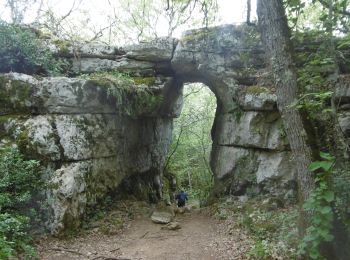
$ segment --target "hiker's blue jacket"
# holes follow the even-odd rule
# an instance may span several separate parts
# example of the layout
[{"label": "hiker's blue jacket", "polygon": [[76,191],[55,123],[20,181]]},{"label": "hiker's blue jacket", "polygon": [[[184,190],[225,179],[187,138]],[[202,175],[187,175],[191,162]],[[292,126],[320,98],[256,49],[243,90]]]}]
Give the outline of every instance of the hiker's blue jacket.
[{"label": "hiker's blue jacket", "polygon": [[179,201],[185,202],[183,201],[188,200],[187,195],[185,192],[180,192],[180,193],[176,195],[176,199]]}]

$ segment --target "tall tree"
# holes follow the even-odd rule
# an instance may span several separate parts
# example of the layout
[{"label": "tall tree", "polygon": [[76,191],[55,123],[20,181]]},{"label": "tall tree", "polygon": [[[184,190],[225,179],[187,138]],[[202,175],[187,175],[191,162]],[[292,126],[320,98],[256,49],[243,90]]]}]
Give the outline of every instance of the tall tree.
[{"label": "tall tree", "polygon": [[[302,205],[305,200],[309,198],[310,194],[314,189],[315,185],[313,176],[308,167],[318,156],[318,150],[315,141],[313,130],[304,113],[293,105],[298,99],[298,94],[297,77],[293,54],[293,46],[290,37],[290,32],[282,0],[259,0],[257,9],[259,24],[263,44],[272,69],[276,87],[278,108],[281,114],[287,137],[289,141],[297,170],[297,177],[299,188],[299,200]],[[305,230],[307,223],[307,216],[301,213],[300,224],[300,235],[304,235]]]}]

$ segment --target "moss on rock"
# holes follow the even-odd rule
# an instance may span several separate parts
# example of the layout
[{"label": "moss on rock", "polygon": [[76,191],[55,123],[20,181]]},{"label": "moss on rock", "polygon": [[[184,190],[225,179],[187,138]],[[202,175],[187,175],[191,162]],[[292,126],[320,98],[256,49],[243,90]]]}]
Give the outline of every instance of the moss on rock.
[{"label": "moss on rock", "polygon": [[246,89],[246,93],[249,94],[254,94],[267,93],[271,93],[271,90],[265,87],[254,85],[252,86],[248,86]]},{"label": "moss on rock", "polygon": [[213,30],[204,29],[200,30],[194,30],[182,37],[181,40],[183,43],[196,42],[211,38],[212,37],[214,37],[216,33],[217,32]]},{"label": "moss on rock", "polygon": [[156,81],[156,77],[133,77],[133,79],[136,85],[145,85],[150,86],[154,85]]},{"label": "moss on rock", "polygon": [[105,72],[101,73],[95,73],[81,76],[88,81],[89,85],[99,86],[106,89],[107,95],[114,98],[118,109],[122,113],[130,116],[135,117],[156,112],[160,107],[163,101],[163,96],[159,93],[154,93],[154,91],[148,87],[155,84],[156,78],[154,77],[135,77],[133,78],[127,75],[115,72],[110,72],[108,73]]},{"label": "moss on rock", "polygon": [[29,131],[27,130],[23,130],[19,135],[16,141],[16,143],[18,147],[21,152],[21,153],[25,154],[26,151],[29,146]]},{"label": "moss on rock", "polygon": [[69,54],[70,52],[70,48],[72,47],[72,43],[68,41],[60,40],[56,40],[52,42],[54,43],[52,44],[56,44],[55,45],[58,49],[60,54],[65,55]]},{"label": "moss on rock", "polygon": [[28,106],[26,106],[26,102],[30,99],[32,92],[32,87],[30,83],[25,82],[18,80],[12,80],[4,76],[0,76],[0,106],[1,114],[7,114],[12,111],[17,113],[30,112]]}]

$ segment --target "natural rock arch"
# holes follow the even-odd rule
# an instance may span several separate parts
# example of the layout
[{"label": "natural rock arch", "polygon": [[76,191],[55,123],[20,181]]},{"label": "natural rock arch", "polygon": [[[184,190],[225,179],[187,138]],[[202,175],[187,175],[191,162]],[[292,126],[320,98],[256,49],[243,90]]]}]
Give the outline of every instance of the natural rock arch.
[{"label": "natural rock arch", "polygon": [[[213,147],[211,155],[211,166],[215,176],[215,193],[229,193],[239,195],[244,194],[247,187],[255,183],[274,182],[268,184],[267,191],[276,193],[275,195],[289,189],[293,189],[293,182],[295,172],[289,161],[290,154],[277,109],[272,81],[268,79],[262,50],[256,34],[253,28],[246,26],[237,27],[231,26],[220,27],[186,32],[177,44],[172,61],[172,66],[176,76],[185,82],[199,81],[205,83],[214,93],[217,99],[217,110],[212,131]],[[263,186],[259,188],[267,188]]]},{"label": "natural rock arch", "polygon": [[[257,35],[252,27],[229,25],[186,32],[180,40],[165,38],[121,48],[96,44],[68,47],[52,46],[53,51],[71,63],[71,78],[63,77],[37,79],[24,74],[10,73],[0,75],[0,95],[2,99],[0,105],[0,127],[1,145],[15,144],[30,157],[42,160],[45,174],[54,188],[48,192],[51,199],[52,214],[50,227],[53,232],[60,232],[69,226],[78,226],[86,208],[94,204],[108,193],[122,187],[145,197],[145,191],[138,184],[147,184],[151,189],[159,189],[158,176],[162,173],[171,140],[172,121],[181,111],[183,84],[189,82],[203,82],[213,91],[217,99],[218,106],[212,131],[213,143],[211,166],[215,176],[214,194],[229,193],[238,195],[243,194],[248,186],[276,195],[293,196],[295,171],[290,162],[290,154],[277,108],[273,85],[263,59],[263,53]],[[109,81],[101,78],[82,78],[75,75],[104,71],[115,71],[128,73],[139,86],[130,89],[121,82],[116,84],[122,96],[116,98],[108,94]],[[158,99],[149,99],[150,105],[139,99],[135,93],[140,90]],[[342,112],[341,117],[345,123],[350,116],[348,112]],[[349,96],[346,89],[341,96]]]}]

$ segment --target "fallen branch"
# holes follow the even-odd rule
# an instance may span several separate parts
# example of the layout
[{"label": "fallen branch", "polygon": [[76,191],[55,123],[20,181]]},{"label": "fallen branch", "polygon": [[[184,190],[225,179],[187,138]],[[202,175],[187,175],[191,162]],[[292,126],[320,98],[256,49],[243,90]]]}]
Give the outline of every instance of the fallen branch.
[{"label": "fallen branch", "polygon": [[101,259],[106,260],[132,260],[128,258],[109,257],[105,256],[99,256],[92,259],[93,260]]},{"label": "fallen branch", "polygon": [[162,236],[152,236],[146,237],[149,239],[165,239],[169,237],[171,237],[182,236],[178,234],[168,234],[165,236],[160,235]]},{"label": "fallen branch", "polygon": [[49,248],[49,250],[56,251],[67,252],[76,254],[86,256],[86,255],[78,251],[74,250],[59,248]]},{"label": "fallen branch", "polygon": [[143,234],[140,238],[141,239],[145,237],[149,232],[148,230],[147,232]]}]

